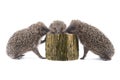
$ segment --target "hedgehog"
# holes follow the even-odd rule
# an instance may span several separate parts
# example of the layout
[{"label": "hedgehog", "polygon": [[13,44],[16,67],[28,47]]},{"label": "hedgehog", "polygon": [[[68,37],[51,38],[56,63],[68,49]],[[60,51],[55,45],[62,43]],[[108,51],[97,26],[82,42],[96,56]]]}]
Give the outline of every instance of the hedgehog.
[{"label": "hedgehog", "polygon": [[50,24],[49,29],[50,29],[50,33],[57,34],[65,33],[64,32],[66,28],[66,25],[63,21],[57,20],[55,21],[54,22]]},{"label": "hedgehog", "polygon": [[[54,22],[50,24],[49,28],[50,32],[49,30],[48,34],[61,34],[65,33],[66,25],[63,21],[57,20],[56,21],[52,21]],[[42,43],[46,42],[46,36],[45,39],[42,41],[40,42]]]},{"label": "hedgehog", "polygon": [[37,46],[38,48],[39,41],[40,41],[42,36],[43,36],[49,32],[49,30],[45,25],[45,24],[41,22],[36,22],[38,23],[33,24],[27,28],[20,30],[14,33],[10,39],[9,40],[7,44],[6,51],[7,51],[7,55],[13,59],[21,59],[27,51],[33,51],[39,58],[44,59],[46,58],[44,57],[42,57],[39,52]]},{"label": "hedgehog", "polygon": [[107,60],[111,60],[111,59],[114,54],[114,48],[111,42],[100,30],[95,27],[83,22],[79,20],[72,20],[70,24],[66,30],[65,32],[73,34],[76,34],[80,40],[80,41],[82,44],[84,48],[84,53],[82,57],[80,58],[83,59],[86,57],[86,56],[89,50],[90,51],[91,51],[100,57],[101,59],[106,61]]}]

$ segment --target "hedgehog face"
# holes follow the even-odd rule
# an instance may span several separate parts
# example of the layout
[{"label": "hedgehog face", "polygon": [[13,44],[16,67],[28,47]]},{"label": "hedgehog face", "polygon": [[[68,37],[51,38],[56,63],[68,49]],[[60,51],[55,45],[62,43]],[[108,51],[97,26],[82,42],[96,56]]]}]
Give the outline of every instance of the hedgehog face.
[{"label": "hedgehog face", "polygon": [[38,22],[36,25],[36,28],[38,32],[41,36],[44,36],[48,31],[49,33],[49,29],[41,22]]},{"label": "hedgehog face", "polygon": [[53,25],[55,26],[51,26],[50,29],[52,33],[59,33],[57,34],[64,32],[65,28],[61,26],[57,25],[58,26]]},{"label": "hedgehog face", "polygon": [[38,30],[42,37],[43,36],[48,33],[46,32],[49,32],[49,29],[45,26],[41,26],[41,28],[40,26]]},{"label": "hedgehog face", "polygon": [[31,31],[40,35],[43,36],[48,32],[49,32],[49,30],[44,24],[39,22],[39,23],[31,25],[29,28]]},{"label": "hedgehog face", "polygon": [[77,34],[78,32],[77,28],[76,27],[78,26],[74,25],[70,25],[66,30],[65,32],[73,34]]},{"label": "hedgehog face", "polygon": [[56,34],[63,33],[65,31],[66,25],[61,21],[55,21],[50,25],[50,29],[51,33],[58,33]]}]

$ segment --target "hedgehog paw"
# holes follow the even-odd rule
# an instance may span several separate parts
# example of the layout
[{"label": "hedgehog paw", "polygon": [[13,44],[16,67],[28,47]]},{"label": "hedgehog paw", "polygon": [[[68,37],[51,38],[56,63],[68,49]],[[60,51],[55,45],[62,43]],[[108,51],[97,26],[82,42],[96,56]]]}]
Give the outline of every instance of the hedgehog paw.
[{"label": "hedgehog paw", "polygon": [[42,57],[41,59],[46,59],[46,57]]},{"label": "hedgehog paw", "polygon": [[82,60],[84,60],[84,57],[79,58]]}]

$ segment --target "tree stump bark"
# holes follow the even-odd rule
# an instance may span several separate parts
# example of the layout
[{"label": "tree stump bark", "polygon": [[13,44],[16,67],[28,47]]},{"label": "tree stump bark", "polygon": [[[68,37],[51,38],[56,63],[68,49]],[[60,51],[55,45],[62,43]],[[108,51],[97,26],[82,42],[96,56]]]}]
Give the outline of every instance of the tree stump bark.
[{"label": "tree stump bark", "polygon": [[59,60],[63,61],[68,60],[73,60],[78,59],[79,55],[79,48],[77,36],[73,34],[50,34],[50,33],[46,35],[46,45],[45,43],[46,49],[45,47],[46,51],[46,58],[49,60]]}]

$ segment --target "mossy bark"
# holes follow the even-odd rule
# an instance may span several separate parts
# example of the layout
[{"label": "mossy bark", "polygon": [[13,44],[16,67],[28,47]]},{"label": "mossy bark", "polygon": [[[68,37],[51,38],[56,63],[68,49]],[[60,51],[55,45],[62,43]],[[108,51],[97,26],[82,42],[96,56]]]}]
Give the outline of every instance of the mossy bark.
[{"label": "mossy bark", "polygon": [[69,60],[73,60],[78,59],[79,55],[79,48],[77,36],[73,34],[47,34],[46,39],[46,45],[45,43],[46,47],[45,50],[46,48],[46,58],[50,60],[62,60],[60,61]]}]

